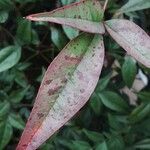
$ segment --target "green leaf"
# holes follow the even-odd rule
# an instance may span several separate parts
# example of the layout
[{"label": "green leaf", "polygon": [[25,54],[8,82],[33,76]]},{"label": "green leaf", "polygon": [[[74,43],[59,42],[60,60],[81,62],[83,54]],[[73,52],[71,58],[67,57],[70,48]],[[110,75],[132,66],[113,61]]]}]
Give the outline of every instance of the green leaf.
[{"label": "green leaf", "polygon": [[125,12],[130,12],[134,11],[141,10],[145,9],[150,8],[150,0],[129,0],[121,9],[120,8],[118,12],[127,13]]},{"label": "green leaf", "polygon": [[104,34],[105,32],[105,30],[102,22],[104,12],[98,0],[92,0],[94,1],[88,0],[83,0],[79,2],[71,4],[55,10],[51,12],[47,12],[43,13],[35,14],[28,16],[27,19],[35,21],[43,21],[52,22],[56,23],[73,27],[83,31],[93,33],[97,33]]},{"label": "green leaf", "polygon": [[7,145],[10,140],[12,136],[13,131],[11,125],[7,122],[1,122],[0,125],[0,139],[1,137],[0,142],[0,150],[1,150]]},{"label": "green leaf", "polygon": [[96,115],[100,115],[101,113],[103,104],[102,103],[97,93],[94,92],[91,97],[90,100],[90,102],[89,102],[92,109]]},{"label": "green leaf", "polygon": [[84,133],[88,138],[89,139],[93,142],[96,143],[105,141],[104,140],[104,139],[103,135],[97,132],[85,130],[85,128],[83,131]]},{"label": "green leaf", "polygon": [[150,139],[145,139],[135,144],[134,148],[139,149],[145,149],[143,150],[148,149],[149,150],[150,148]]},{"label": "green leaf", "polygon": [[[88,100],[93,92],[99,79],[99,76],[102,68],[104,57],[104,50],[103,39],[101,35],[98,35],[83,33],[69,43],[60,53],[49,66],[46,72],[41,85],[35,102],[34,107],[29,118],[26,128],[18,145],[18,149],[21,149],[25,144],[30,150],[30,148],[36,149],[52,135],[61,127],[82,108]],[[33,147],[34,142],[34,148]]]},{"label": "green leaf", "polygon": [[20,89],[16,91],[15,90],[11,92],[10,97],[9,95],[9,100],[13,103],[15,104],[20,102],[24,97],[28,90],[30,86],[28,86],[24,89]]},{"label": "green leaf", "polygon": [[20,39],[20,41],[25,43],[26,44],[30,43],[32,38],[32,32],[31,34],[32,29],[31,26],[31,22],[23,19],[24,20],[19,20],[18,24],[17,33],[16,34],[19,41]]},{"label": "green leaf", "polygon": [[96,150],[108,150],[108,148],[106,142],[104,140],[104,142],[97,145],[95,149]]},{"label": "green leaf", "polygon": [[0,11],[0,23],[5,23],[8,18],[8,12],[4,11]]},{"label": "green leaf", "polygon": [[147,67],[150,68],[150,50],[149,48],[150,38],[146,32],[137,25],[130,21],[122,19],[111,19],[113,20],[106,21],[105,24],[106,28],[109,33],[117,43],[127,51],[127,53],[133,57],[138,61]]},{"label": "green leaf", "polygon": [[118,112],[128,112],[129,107],[128,106],[124,99],[123,99],[116,93],[109,91],[102,91],[104,92],[100,92],[99,95],[100,98],[104,105],[110,109],[111,109]]},{"label": "green leaf", "polygon": [[61,0],[61,2],[63,5],[67,5],[73,3],[73,2],[77,2],[79,0]]},{"label": "green leaf", "polygon": [[79,34],[79,30],[66,26],[63,26],[63,29],[68,38],[71,40],[78,36]]},{"label": "green leaf", "polygon": [[142,104],[140,105],[134,109],[129,117],[129,121],[132,123],[136,123],[141,121],[150,114],[150,104]]},{"label": "green leaf", "polygon": [[144,92],[140,92],[137,94],[138,98],[144,102],[149,103],[150,101],[150,91],[142,91]]},{"label": "green leaf", "polygon": [[135,59],[134,61],[131,57],[127,56],[126,58],[125,56],[125,60],[122,67],[122,73],[123,79],[128,87],[131,88],[131,86],[132,86],[136,76],[137,70]]},{"label": "green leaf", "polygon": [[71,150],[92,150],[91,146],[89,145],[90,144],[84,141],[74,141],[72,142],[72,146]]},{"label": "green leaf", "polygon": [[21,48],[17,46],[9,46],[1,50],[0,51],[0,72],[2,72],[11,68],[18,62],[21,56]]},{"label": "green leaf", "polygon": [[13,127],[18,129],[23,130],[25,126],[25,124],[23,120],[19,114],[18,115],[13,113],[11,113],[8,118],[8,123],[12,125]]},{"label": "green leaf", "polygon": [[51,39],[52,41],[59,50],[60,50],[66,45],[68,41],[66,36],[65,35],[60,29],[56,28],[53,26],[50,27],[51,31]]},{"label": "green leaf", "polygon": [[0,118],[6,115],[6,113],[7,115],[10,110],[10,104],[6,101],[2,102],[0,102]]}]

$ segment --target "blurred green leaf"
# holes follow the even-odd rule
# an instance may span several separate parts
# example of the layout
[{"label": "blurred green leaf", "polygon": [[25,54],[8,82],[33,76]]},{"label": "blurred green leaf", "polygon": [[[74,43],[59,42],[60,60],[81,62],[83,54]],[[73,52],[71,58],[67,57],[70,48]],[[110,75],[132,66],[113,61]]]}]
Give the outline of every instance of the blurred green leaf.
[{"label": "blurred green leaf", "polygon": [[21,48],[17,46],[9,46],[5,48],[0,50],[0,72],[7,70],[14,66],[19,60],[21,56]]},{"label": "blurred green leaf", "polygon": [[12,125],[13,127],[18,129],[23,130],[25,126],[25,124],[23,120],[19,114],[17,114],[11,113],[8,118],[8,123]]},{"label": "blurred green leaf", "polygon": [[136,76],[137,70],[135,59],[134,61],[133,58],[132,58],[128,56],[129,57],[125,57],[125,59],[124,63],[122,67],[122,73],[123,79],[128,87],[131,88],[132,85]]},{"label": "blurred green leaf", "polygon": [[7,122],[1,122],[0,125],[0,150],[1,150],[7,145],[10,140],[12,136],[13,131],[11,125]]},{"label": "blurred green leaf", "polygon": [[119,12],[129,12],[145,9],[150,8],[150,0],[129,0],[120,10],[119,8]]},{"label": "blurred green leaf", "polygon": [[108,150],[106,142],[104,140],[104,142],[97,145],[95,149],[96,150]]},{"label": "blurred green leaf", "polygon": [[138,98],[144,102],[149,103],[150,101],[150,91],[144,91],[140,92],[137,94]]},{"label": "blurred green leaf", "polygon": [[64,48],[64,47],[67,43],[68,42],[67,38],[63,32],[61,31],[63,30],[58,29],[53,26],[50,27],[51,31],[51,38],[56,47],[60,50],[63,48]]},{"label": "blurred green leaf", "polygon": [[124,99],[121,98],[117,93],[109,91],[103,91],[105,92],[101,92],[100,91],[99,96],[104,105],[110,109],[111,109],[118,112],[128,112],[129,108],[129,107]]},{"label": "blurred green leaf", "polygon": [[145,139],[135,144],[134,148],[139,149],[144,149],[144,150],[148,149],[149,150],[150,148],[150,139]]},{"label": "blurred green leaf", "polygon": [[69,150],[92,150],[91,146],[89,145],[90,144],[84,141],[73,141],[72,144],[72,148]]},{"label": "blurred green leaf", "polygon": [[5,23],[8,18],[8,12],[4,11],[0,11],[0,23]]},{"label": "blurred green leaf", "polygon": [[0,102],[0,118],[7,114],[8,114],[8,113],[10,110],[10,104],[6,101],[2,102]]}]

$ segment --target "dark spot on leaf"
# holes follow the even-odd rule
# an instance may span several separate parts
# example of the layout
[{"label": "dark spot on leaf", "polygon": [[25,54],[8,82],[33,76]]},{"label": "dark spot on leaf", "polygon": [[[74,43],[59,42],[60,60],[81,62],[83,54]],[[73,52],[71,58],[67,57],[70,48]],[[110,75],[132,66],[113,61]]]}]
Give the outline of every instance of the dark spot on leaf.
[{"label": "dark spot on leaf", "polygon": [[37,113],[38,118],[40,119],[45,116],[44,115],[43,113],[42,113]]},{"label": "dark spot on leaf", "polygon": [[52,82],[52,80],[49,80],[45,81],[45,84],[48,85]]},{"label": "dark spot on leaf", "polygon": [[59,87],[55,87],[54,89],[49,89],[48,94],[50,95],[48,96],[53,95],[57,92],[58,92],[58,90],[63,86],[57,86]]},{"label": "dark spot on leaf", "polygon": [[80,89],[80,92],[83,93],[85,92],[85,89]]}]

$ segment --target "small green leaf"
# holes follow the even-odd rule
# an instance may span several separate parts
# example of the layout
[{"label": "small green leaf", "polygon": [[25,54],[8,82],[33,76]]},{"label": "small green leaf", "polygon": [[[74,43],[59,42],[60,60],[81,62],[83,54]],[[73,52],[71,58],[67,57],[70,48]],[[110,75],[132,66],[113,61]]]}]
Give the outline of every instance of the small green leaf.
[{"label": "small green leaf", "polygon": [[111,109],[118,112],[128,112],[129,107],[128,106],[124,99],[123,99],[116,93],[109,91],[103,91],[105,92],[101,92],[100,91],[99,96],[104,105],[110,109]]},{"label": "small green leaf", "polygon": [[4,11],[0,11],[0,23],[5,23],[8,18],[8,12]]},{"label": "small green leaf", "polygon": [[6,101],[2,102],[0,104],[0,117],[2,117],[6,115],[10,110],[10,104]]},{"label": "small green leaf", "polygon": [[134,11],[141,10],[145,9],[150,8],[150,0],[129,0],[121,9],[120,8],[118,12],[124,12],[122,13],[130,12]]},{"label": "small green leaf", "polygon": [[108,148],[106,142],[104,140],[104,142],[97,145],[95,149],[96,150],[108,150]]},{"label": "small green leaf", "polygon": [[71,150],[92,150],[91,146],[89,145],[90,144],[84,141],[74,141],[72,142],[72,146]]},{"label": "small green leaf", "polygon": [[52,41],[59,50],[62,50],[60,49],[65,48],[63,47],[67,44],[68,40],[64,33],[63,34],[62,30],[59,29],[54,27],[55,26],[52,26],[50,27],[51,31],[51,39]]},{"label": "small green leaf", "polygon": [[85,130],[86,129],[83,130],[84,134],[88,137],[88,139],[95,143],[98,143],[104,141],[104,139],[103,135],[97,132]]},{"label": "small green leaf", "polygon": [[1,122],[0,125],[0,150],[1,150],[7,145],[10,140],[12,136],[13,130],[11,126],[8,122]]},{"label": "small green leaf", "polygon": [[12,125],[14,127],[18,129],[23,130],[25,126],[25,124],[23,120],[19,114],[18,115],[13,113],[11,113],[8,118],[8,123]]},{"label": "small green leaf", "polygon": [[21,56],[21,48],[17,46],[9,46],[1,50],[0,51],[0,72],[2,72],[9,69],[15,65],[19,60]]},{"label": "small green leaf", "polygon": [[150,91],[142,91],[144,92],[139,92],[137,95],[139,99],[143,101],[143,102],[150,103]]},{"label": "small green leaf", "polygon": [[129,57],[125,57],[125,60],[122,67],[122,73],[123,79],[128,87],[131,88],[132,85],[135,79],[137,71],[137,68],[135,60],[134,61],[131,57],[127,56]]},{"label": "small green leaf", "polygon": [[63,26],[63,29],[68,38],[71,40],[78,36],[79,34],[79,30],[66,26]]},{"label": "small green leaf", "polygon": [[142,104],[140,105],[134,109],[129,117],[129,121],[132,123],[136,123],[141,121],[150,114],[150,104]]},{"label": "small green leaf", "polygon": [[142,149],[147,150],[145,149],[149,150],[150,148],[150,139],[145,139],[135,144],[134,148],[138,149]]},{"label": "small green leaf", "polygon": [[90,100],[90,102],[89,102],[92,109],[96,115],[100,115],[101,111],[102,111],[102,107],[103,105],[97,93],[94,92],[91,97]]},{"label": "small green leaf", "polygon": [[30,43],[32,38],[32,32],[31,34],[32,29],[31,26],[31,22],[23,19],[24,20],[20,20],[18,23],[17,35],[16,33],[18,40],[21,40],[19,41],[24,42],[26,44]]}]

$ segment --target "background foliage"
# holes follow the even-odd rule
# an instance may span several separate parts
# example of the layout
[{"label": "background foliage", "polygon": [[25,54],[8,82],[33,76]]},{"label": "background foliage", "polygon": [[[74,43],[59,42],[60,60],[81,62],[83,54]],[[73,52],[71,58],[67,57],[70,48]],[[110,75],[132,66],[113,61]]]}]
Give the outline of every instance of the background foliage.
[{"label": "background foliage", "polygon": [[[41,150],[93,150],[119,150],[150,149],[150,83],[148,85],[150,69],[148,69],[139,64],[125,53],[115,42],[106,35],[105,39],[106,51],[106,58],[101,77],[97,87],[86,106],[69,122],[45,144],[41,148]],[[11,150],[15,149],[25,125],[27,119],[32,108],[37,91],[44,73],[49,64],[71,38],[72,39],[78,35],[79,31],[74,29],[49,23],[37,22],[32,23],[24,19],[23,17],[33,13],[48,11],[78,0],[28,0],[24,1],[20,0],[0,0],[0,150],[4,149]],[[140,26],[149,34],[150,29],[150,9],[135,11],[139,9],[134,9],[131,12],[125,11],[130,9],[124,8],[125,13],[120,15],[120,17],[129,19],[135,22]],[[126,3],[126,0],[110,0],[105,16],[105,20],[114,17],[114,12]],[[147,0],[143,0],[142,3],[147,2]],[[140,81],[140,84],[135,84]]]}]

